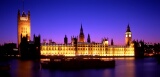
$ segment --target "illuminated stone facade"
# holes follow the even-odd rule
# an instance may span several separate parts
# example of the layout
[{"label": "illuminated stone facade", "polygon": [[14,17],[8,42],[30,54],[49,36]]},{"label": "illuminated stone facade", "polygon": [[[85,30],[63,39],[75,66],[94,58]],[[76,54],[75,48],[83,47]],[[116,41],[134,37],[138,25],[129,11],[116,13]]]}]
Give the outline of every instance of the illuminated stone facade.
[{"label": "illuminated stone facade", "polygon": [[19,9],[18,11],[17,24],[18,28],[17,26],[18,30],[17,28],[18,32],[17,30],[18,45],[20,44],[21,40],[21,33],[23,38],[24,37],[27,35],[28,37],[27,39],[29,42],[31,33],[30,20],[30,11],[28,11],[28,14],[24,14],[26,13],[23,11],[21,16],[20,11]]},{"label": "illuminated stone facade", "polygon": [[[53,42],[46,43],[46,41],[44,41],[41,45],[41,55],[46,56],[134,56],[134,44],[130,41],[132,40],[128,40],[130,45],[120,46],[113,45],[113,40],[112,38],[111,45],[109,45],[108,40],[109,39],[103,38],[101,43],[89,42],[91,41],[90,39],[90,35],[88,34],[87,42],[84,41],[84,37],[83,36],[83,41],[81,36],[80,36],[78,41],[78,37],[71,37],[71,43],[66,43],[68,42],[67,38],[68,39],[66,35],[65,36],[64,40],[64,44],[57,44]],[[80,31],[80,35],[82,33],[81,29]],[[82,30],[82,25],[81,28]]]}]

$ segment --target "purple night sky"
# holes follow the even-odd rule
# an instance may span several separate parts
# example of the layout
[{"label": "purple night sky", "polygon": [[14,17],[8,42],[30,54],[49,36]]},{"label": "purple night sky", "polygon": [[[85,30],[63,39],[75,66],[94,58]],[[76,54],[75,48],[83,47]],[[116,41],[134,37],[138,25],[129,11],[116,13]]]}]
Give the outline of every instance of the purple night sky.
[{"label": "purple night sky", "polygon": [[[110,39],[113,38],[115,44],[122,45],[124,44],[124,36],[128,23],[130,24],[131,29],[133,38],[132,39],[140,40],[142,39],[146,42],[150,42],[155,43],[160,42],[160,1],[156,0],[24,0],[24,10],[26,13],[29,9],[31,13],[31,39],[33,39],[33,34],[37,34],[36,35],[40,34],[41,36],[41,40],[45,39],[49,40],[50,39],[58,43],[63,43],[63,39],[66,33],[69,42],[72,35],[77,36],[79,35],[81,22],[82,23],[85,36],[85,41],[89,32],[91,39],[91,41],[100,42],[103,37],[108,37],[110,43]],[[22,0],[0,0],[0,44],[11,42],[17,43],[17,14],[19,8],[22,13]]]}]

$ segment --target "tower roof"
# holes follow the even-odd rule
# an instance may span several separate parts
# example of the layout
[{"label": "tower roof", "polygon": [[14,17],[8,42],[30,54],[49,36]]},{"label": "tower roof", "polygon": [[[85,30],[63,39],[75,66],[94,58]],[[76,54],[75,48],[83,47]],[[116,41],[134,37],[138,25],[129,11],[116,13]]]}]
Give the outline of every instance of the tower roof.
[{"label": "tower roof", "polygon": [[67,35],[65,35],[65,38],[67,38]]},{"label": "tower roof", "polygon": [[87,39],[90,39],[90,35],[89,33]]},{"label": "tower roof", "polygon": [[90,34],[88,34],[89,39],[90,38]]},{"label": "tower roof", "polygon": [[126,32],[131,32],[129,24],[128,24]]},{"label": "tower roof", "polygon": [[88,33],[87,42],[90,43],[91,42],[90,35]]},{"label": "tower roof", "polygon": [[80,34],[80,35],[84,35],[83,30],[82,24],[81,22]]},{"label": "tower roof", "polygon": [[80,31],[82,31],[83,32],[82,22],[81,25]]}]

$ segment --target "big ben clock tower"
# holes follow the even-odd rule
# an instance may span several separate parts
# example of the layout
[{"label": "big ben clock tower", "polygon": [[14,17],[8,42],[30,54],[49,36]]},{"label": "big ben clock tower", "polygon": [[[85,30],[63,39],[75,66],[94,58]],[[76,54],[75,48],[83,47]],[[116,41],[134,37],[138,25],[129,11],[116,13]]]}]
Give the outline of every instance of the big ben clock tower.
[{"label": "big ben clock tower", "polygon": [[125,45],[128,46],[131,44],[132,40],[132,35],[129,24],[128,23],[127,29],[125,35]]}]

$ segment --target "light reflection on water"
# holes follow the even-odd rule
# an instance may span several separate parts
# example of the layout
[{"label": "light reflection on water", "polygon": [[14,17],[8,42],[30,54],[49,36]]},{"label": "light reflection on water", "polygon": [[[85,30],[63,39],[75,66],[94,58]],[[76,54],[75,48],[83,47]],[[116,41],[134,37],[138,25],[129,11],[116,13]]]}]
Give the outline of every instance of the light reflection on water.
[{"label": "light reflection on water", "polygon": [[9,73],[4,76],[7,77],[5,76],[10,77],[160,77],[160,66],[156,61],[154,58],[136,59],[129,57],[131,58],[115,58],[116,62],[116,64],[115,68],[93,69],[84,70],[68,71],[56,70],[52,70],[41,68],[39,62],[41,61],[22,61],[17,59],[11,60],[9,61],[11,65],[11,69]]}]

